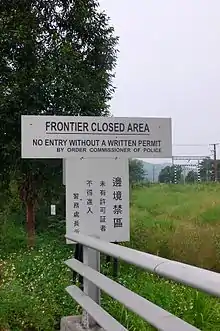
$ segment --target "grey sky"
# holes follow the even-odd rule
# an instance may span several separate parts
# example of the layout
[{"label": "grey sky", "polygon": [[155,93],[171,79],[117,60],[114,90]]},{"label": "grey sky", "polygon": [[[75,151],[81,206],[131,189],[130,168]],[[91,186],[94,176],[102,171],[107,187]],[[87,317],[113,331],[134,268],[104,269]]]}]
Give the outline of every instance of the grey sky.
[{"label": "grey sky", "polygon": [[112,23],[120,39],[119,48],[120,52],[117,65],[115,83],[117,90],[111,103],[111,110],[115,116],[153,116],[172,117],[173,125],[173,144],[203,144],[207,146],[190,147],[174,146],[172,153],[182,155],[187,154],[206,155],[210,154],[209,143],[220,141],[220,27],[219,19],[220,13],[220,0],[100,0],[101,6],[111,18]]}]

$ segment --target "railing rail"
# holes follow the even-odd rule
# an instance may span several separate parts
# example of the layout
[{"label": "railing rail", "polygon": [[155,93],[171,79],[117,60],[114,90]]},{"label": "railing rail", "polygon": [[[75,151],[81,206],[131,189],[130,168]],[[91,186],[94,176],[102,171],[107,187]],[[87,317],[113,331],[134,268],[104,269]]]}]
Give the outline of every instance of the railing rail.
[{"label": "railing rail", "polygon": [[[140,267],[153,273],[189,286],[220,298],[220,274],[208,270],[202,269],[182,263],[173,261],[122,246],[105,242],[93,237],[77,234],[76,235],[68,236],[67,239],[81,244],[84,246],[123,260],[129,263]],[[67,266],[81,275],[87,280],[91,282],[99,288],[123,304],[130,310],[137,314],[150,324],[159,330],[168,331],[187,331],[200,330],[189,324],[135,293],[91,268],[87,265],[75,259],[71,259],[65,262]],[[106,312],[96,303],[84,293],[74,286],[69,286],[67,289],[68,293],[92,316],[97,323],[107,331],[113,330],[127,330]]]}]

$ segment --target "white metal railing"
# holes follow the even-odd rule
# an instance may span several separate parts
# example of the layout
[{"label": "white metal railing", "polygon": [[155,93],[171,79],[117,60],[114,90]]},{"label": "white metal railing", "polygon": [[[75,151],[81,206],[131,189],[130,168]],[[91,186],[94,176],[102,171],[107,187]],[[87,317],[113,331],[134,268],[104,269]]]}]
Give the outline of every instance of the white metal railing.
[{"label": "white metal railing", "polygon": [[[95,250],[120,259],[163,277],[176,281],[220,298],[220,274],[214,272],[156,256],[118,245],[105,242],[96,238],[79,234],[75,234],[70,237],[66,236],[68,240],[82,244],[85,252],[83,263],[75,259],[71,259],[65,262],[67,266],[78,273],[83,276],[85,282],[84,293],[76,286],[69,286],[66,290],[82,307],[88,314],[84,313],[82,321],[84,327],[89,327],[89,316],[106,331],[120,331],[127,330],[123,326],[104,310],[100,307],[97,292],[100,289],[121,303],[126,307],[141,317],[150,324],[159,330],[168,331],[187,331],[200,330],[189,324],[142,297],[100,273],[98,265],[91,264],[88,258],[88,251],[93,252]],[[94,286],[93,290],[93,294],[89,295],[88,284]],[[94,287],[96,291],[96,295],[94,295]]]}]

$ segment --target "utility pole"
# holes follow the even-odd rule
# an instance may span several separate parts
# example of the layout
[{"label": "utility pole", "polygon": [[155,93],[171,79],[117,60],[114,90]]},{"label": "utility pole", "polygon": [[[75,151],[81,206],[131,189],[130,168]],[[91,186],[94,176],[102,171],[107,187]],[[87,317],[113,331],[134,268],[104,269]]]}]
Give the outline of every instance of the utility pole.
[{"label": "utility pole", "polygon": [[211,144],[209,145],[213,146],[213,152],[214,168],[214,178],[217,183],[218,177],[218,169],[217,154],[217,148],[216,148],[219,143],[213,143],[215,144]]}]

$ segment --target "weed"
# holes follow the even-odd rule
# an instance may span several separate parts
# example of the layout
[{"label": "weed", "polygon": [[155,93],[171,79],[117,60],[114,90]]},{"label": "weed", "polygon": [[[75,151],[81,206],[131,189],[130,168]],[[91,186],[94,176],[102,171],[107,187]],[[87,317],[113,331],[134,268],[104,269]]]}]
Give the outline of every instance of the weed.
[{"label": "weed", "polygon": [[[72,256],[72,248],[65,244],[63,226],[56,230],[42,230],[38,236],[35,250],[26,250],[25,232],[18,212],[16,219],[13,215],[1,222],[0,241],[0,329],[15,331],[48,331],[59,330],[60,317],[74,314],[78,314],[82,311],[65,292],[65,287],[72,283],[72,272],[64,265],[64,261]],[[131,193],[131,242],[126,244],[133,248],[220,272],[220,225],[218,221],[220,214],[220,185],[200,185],[153,185],[142,187],[136,187]],[[220,331],[220,305],[219,301],[195,290],[158,277],[125,263],[121,263],[118,282],[156,304],[197,327],[201,330],[209,331]],[[130,331],[147,331],[154,330],[151,326],[133,313],[129,312],[125,307],[107,295],[102,293],[102,306],[108,311]],[[111,267],[103,262],[101,270],[111,278]],[[54,219],[52,228],[56,228],[56,220]]]}]

